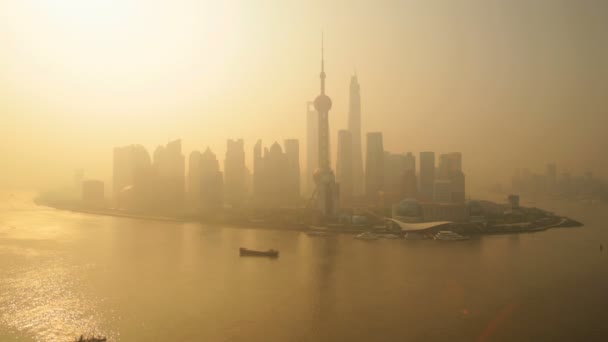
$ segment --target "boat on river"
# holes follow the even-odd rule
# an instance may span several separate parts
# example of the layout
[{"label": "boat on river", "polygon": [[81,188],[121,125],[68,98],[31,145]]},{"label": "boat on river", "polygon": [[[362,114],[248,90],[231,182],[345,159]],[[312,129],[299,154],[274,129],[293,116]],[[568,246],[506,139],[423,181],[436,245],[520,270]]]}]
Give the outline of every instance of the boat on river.
[{"label": "boat on river", "polygon": [[278,258],[279,256],[279,251],[272,249],[266,250],[268,251],[263,251],[253,250],[241,247],[239,250],[240,256],[250,256],[265,257]]},{"label": "boat on river", "polygon": [[107,340],[107,338],[106,337],[98,336],[84,337],[84,335],[81,335],[80,338],[75,340],[75,342],[106,342]]},{"label": "boat on river", "polygon": [[330,235],[330,233],[323,231],[311,231],[306,233],[310,237],[324,237]]},{"label": "boat on river", "polygon": [[463,236],[454,232],[450,231],[441,231],[436,234],[434,238],[435,240],[444,241],[460,241],[469,240],[470,238],[466,236]]},{"label": "boat on river", "polygon": [[379,236],[371,232],[365,232],[355,236],[355,239],[364,240],[369,240],[367,241],[376,240],[380,237]]}]

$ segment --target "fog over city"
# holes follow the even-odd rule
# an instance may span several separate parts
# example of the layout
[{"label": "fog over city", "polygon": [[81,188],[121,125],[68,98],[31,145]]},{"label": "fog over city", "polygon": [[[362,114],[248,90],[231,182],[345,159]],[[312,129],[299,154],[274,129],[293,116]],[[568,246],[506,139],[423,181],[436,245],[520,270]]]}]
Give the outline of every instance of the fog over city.
[{"label": "fog over city", "polygon": [[329,117],[331,161],[335,170],[338,130],[347,128],[350,78],[356,73],[361,89],[362,142],[364,159],[366,132],[383,132],[385,150],[396,153],[434,151],[438,153],[461,152],[468,187],[486,187],[498,182],[507,187],[515,168],[526,168],[543,173],[547,162],[557,163],[559,171],[580,175],[588,171],[598,178],[608,177],[608,138],[604,132],[608,124],[608,2],[599,0],[485,1],[319,1],[211,2],[189,1],[167,2],[129,1],[46,1],[0,1],[0,114],[1,154],[0,185],[5,188],[52,188],[71,181],[75,169],[84,169],[86,177],[112,182],[112,148],[132,144],[143,144],[151,154],[157,146],[181,138],[184,154],[209,148],[216,154],[223,169],[227,139],[244,139],[247,167],[252,170],[254,144],[261,138],[265,147],[289,139],[299,139],[302,173],[306,162],[306,104],[319,94],[320,36],[324,31],[326,88],[333,102]]},{"label": "fog over city", "polygon": [[382,341],[605,341],[608,279],[608,23],[608,0],[599,0],[0,0],[0,341],[248,341],[357,342]]}]

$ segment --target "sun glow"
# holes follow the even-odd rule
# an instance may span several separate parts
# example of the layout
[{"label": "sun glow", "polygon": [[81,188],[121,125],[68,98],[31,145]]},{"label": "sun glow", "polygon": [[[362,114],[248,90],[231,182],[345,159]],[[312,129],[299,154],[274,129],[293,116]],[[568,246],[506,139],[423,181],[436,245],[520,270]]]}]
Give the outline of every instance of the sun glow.
[{"label": "sun glow", "polygon": [[138,101],[148,102],[191,94],[193,84],[202,92],[222,85],[218,73],[235,53],[235,22],[230,6],[209,2],[183,1],[177,4],[165,2],[125,0],[117,1],[97,0],[23,0],[10,2],[7,26],[15,38],[11,47],[16,82],[29,93],[42,94],[52,102],[68,102],[90,106],[104,107],[119,101],[123,107]]}]

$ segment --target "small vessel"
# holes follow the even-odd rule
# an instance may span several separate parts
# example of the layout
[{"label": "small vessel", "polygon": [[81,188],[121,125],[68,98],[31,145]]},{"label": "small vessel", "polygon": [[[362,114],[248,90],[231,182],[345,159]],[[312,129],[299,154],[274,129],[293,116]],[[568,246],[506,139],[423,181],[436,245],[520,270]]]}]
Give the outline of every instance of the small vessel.
[{"label": "small vessel", "polygon": [[394,234],[382,234],[378,236],[385,239],[398,239],[402,238],[398,235]]},{"label": "small vessel", "polygon": [[366,240],[376,240],[379,238],[378,235],[375,234],[370,232],[365,232],[355,236],[355,239]]},{"label": "small vessel", "polygon": [[458,241],[469,240],[469,237],[461,235],[451,231],[439,231],[434,237],[435,240],[446,241]]},{"label": "small vessel", "polygon": [[279,256],[279,251],[272,249],[266,250],[268,251],[262,251],[252,250],[245,248],[241,247],[239,250],[240,256],[258,256],[265,257],[278,258]]},{"label": "small vessel", "polygon": [[85,335],[81,335],[80,338],[75,340],[75,342],[103,342],[107,341],[106,337],[99,336],[85,337],[83,336]]},{"label": "small vessel", "polygon": [[424,240],[429,238],[425,235],[421,233],[420,233],[409,232],[405,234],[405,239],[408,240]]},{"label": "small vessel", "polygon": [[322,237],[330,235],[328,232],[322,231],[311,231],[306,234],[310,237]]}]

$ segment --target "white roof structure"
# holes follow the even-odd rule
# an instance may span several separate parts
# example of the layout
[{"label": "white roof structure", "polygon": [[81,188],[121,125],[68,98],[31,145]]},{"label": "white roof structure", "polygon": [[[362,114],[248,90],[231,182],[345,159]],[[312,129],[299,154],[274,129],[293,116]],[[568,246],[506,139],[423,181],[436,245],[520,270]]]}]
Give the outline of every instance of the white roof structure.
[{"label": "white roof structure", "polygon": [[408,223],[400,221],[395,219],[387,218],[389,220],[396,223],[400,227],[402,231],[420,231],[441,226],[452,223],[451,221],[437,221],[433,222],[415,223]]}]

